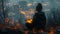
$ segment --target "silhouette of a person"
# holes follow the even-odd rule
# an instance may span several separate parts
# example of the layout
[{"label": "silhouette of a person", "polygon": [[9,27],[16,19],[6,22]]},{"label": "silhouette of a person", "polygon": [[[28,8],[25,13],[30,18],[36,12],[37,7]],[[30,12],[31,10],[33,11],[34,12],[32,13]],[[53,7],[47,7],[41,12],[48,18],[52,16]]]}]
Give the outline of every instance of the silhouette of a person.
[{"label": "silhouette of a person", "polygon": [[26,25],[28,29],[28,30],[32,31],[33,27],[36,31],[37,33],[41,28],[44,32],[45,31],[46,19],[44,12],[42,12],[42,5],[43,4],[39,3],[38,4],[36,7],[36,11],[37,11],[33,17],[32,24],[26,23]]},{"label": "silhouette of a person", "polygon": [[36,11],[37,11],[33,17],[32,26],[32,27],[36,29],[37,31],[41,29],[44,30],[45,30],[46,20],[46,18],[44,12],[42,12],[42,5],[43,4],[39,3],[38,4],[36,7]]}]

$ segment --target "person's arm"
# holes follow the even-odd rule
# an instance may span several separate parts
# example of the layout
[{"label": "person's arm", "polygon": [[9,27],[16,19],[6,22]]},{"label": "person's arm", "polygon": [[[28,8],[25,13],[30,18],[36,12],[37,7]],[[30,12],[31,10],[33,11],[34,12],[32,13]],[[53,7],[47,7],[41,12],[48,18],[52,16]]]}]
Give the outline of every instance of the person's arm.
[{"label": "person's arm", "polygon": [[36,15],[38,14],[36,14],[33,16],[32,23],[35,23],[36,21],[36,17],[37,19]]}]

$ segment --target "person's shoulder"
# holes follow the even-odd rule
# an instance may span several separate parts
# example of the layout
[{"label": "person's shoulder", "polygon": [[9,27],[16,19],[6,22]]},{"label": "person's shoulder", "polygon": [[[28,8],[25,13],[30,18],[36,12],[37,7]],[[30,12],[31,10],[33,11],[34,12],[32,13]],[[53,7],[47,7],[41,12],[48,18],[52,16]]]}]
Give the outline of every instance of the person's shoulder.
[{"label": "person's shoulder", "polygon": [[44,12],[40,12],[37,14],[44,14]]},{"label": "person's shoulder", "polygon": [[34,16],[39,15],[44,15],[44,12],[39,12],[34,14],[36,15]]},{"label": "person's shoulder", "polygon": [[41,12],[39,13],[43,13],[45,12]]}]

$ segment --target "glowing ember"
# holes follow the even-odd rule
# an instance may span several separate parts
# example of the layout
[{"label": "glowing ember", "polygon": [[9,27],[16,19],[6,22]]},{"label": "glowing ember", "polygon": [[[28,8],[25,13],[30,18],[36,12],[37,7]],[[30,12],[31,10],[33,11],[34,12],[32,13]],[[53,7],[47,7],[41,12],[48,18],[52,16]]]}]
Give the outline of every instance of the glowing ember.
[{"label": "glowing ember", "polygon": [[32,19],[27,19],[27,21],[26,22],[31,24],[32,23]]}]

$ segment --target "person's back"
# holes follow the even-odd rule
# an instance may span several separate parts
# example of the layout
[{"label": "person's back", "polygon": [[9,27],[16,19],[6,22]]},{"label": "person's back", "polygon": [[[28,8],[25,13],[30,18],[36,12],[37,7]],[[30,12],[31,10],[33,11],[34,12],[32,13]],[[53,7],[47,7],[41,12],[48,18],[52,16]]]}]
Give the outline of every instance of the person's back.
[{"label": "person's back", "polygon": [[43,29],[44,30],[46,23],[46,18],[44,12],[42,12],[42,5],[39,3],[36,8],[37,13],[35,13],[34,17],[33,15],[32,27],[33,27],[37,30]]},{"label": "person's back", "polygon": [[34,17],[33,18],[33,22],[32,23],[34,24],[32,24],[34,28],[38,29],[43,28],[44,28],[45,24],[46,24],[46,20],[45,16],[43,12],[39,13],[35,13]]}]

